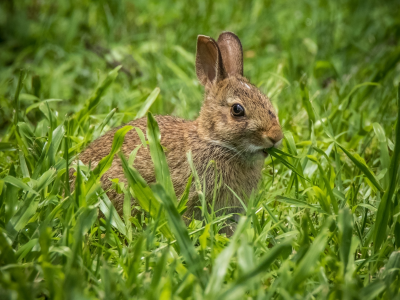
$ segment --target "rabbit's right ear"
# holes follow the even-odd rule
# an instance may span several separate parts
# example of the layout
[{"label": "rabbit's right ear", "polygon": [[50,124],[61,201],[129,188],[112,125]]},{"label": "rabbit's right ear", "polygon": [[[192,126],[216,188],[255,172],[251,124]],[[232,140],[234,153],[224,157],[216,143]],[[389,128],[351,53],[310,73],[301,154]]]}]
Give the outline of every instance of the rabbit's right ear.
[{"label": "rabbit's right ear", "polygon": [[218,45],[215,40],[210,37],[202,35],[199,35],[197,39],[196,64],[196,72],[198,79],[203,86],[205,86],[208,84],[214,84],[224,78],[224,67],[223,69],[221,54]]},{"label": "rabbit's right ear", "polygon": [[240,40],[234,33],[230,32],[223,32],[218,39],[218,45],[222,57],[224,68],[226,72],[229,76],[236,76],[238,75],[243,76],[243,53],[242,46]]}]

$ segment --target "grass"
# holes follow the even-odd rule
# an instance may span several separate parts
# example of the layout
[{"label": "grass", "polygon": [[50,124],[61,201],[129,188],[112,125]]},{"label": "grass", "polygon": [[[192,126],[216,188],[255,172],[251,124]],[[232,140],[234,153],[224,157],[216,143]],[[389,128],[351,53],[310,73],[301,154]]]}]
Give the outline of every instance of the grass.
[{"label": "grass", "polygon": [[[180,1],[23,1],[0,2],[0,299],[7,299],[266,299],[398,299],[400,295],[400,186],[399,182],[400,126],[398,121],[400,112],[400,25],[397,1],[203,1],[196,3]],[[216,37],[223,30],[232,30],[242,39],[245,61],[245,74],[270,97],[278,112],[285,135],[284,146],[266,159],[261,186],[247,199],[241,199],[246,209],[231,239],[217,233],[225,218],[216,219],[204,209],[204,218],[185,226],[179,215],[184,212],[187,195],[174,195],[163,151],[158,138],[158,127],[151,114],[171,114],[190,119],[196,118],[201,105],[203,89],[196,81],[194,69],[195,41],[198,33]],[[121,158],[129,186],[123,186],[114,180],[116,190],[125,194],[124,217],[118,216],[98,182],[118,152],[128,127],[124,127],[115,134],[112,152],[94,170],[79,164],[76,188],[70,191],[68,170],[76,156],[88,143],[111,128],[147,114],[149,138],[143,143],[150,148],[155,163],[157,183],[149,186],[131,166],[135,153]],[[141,213],[130,218],[130,190],[136,195]],[[194,171],[192,180],[200,192],[203,187]],[[106,218],[97,218],[99,210]]]}]

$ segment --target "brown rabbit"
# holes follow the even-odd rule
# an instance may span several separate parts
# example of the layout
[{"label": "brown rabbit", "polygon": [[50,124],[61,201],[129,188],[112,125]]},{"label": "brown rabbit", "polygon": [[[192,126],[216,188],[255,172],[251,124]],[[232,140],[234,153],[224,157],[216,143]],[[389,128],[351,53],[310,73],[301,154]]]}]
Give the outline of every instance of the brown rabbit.
[{"label": "brown rabbit", "polygon": [[[223,213],[242,212],[242,205],[227,187],[228,186],[240,196],[248,195],[255,189],[260,178],[264,160],[267,155],[267,149],[276,146],[281,142],[283,135],[276,113],[269,99],[264,95],[243,76],[243,57],[242,48],[239,38],[231,32],[222,32],[217,41],[207,36],[199,35],[197,40],[196,71],[198,79],[205,88],[205,99],[198,118],[194,121],[189,121],[170,116],[156,116],[161,134],[161,143],[166,150],[166,155],[175,191],[178,197],[183,193],[191,172],[187,159],[186,152],[191,151],[194,164],[199,175],[206,182],[206,200],[210,203],[213,197],[215,179],[214,168],[206,168],[209,161],[214,160],[222,180],[215,204],[215,209],[219,215]],[[90,144],[86,150],[81,153],[79,159],[87,165],[91,160],[91,167],[96,166],[99,161],[110,152],[113,137],[116,128]],[[141,147],[135,159],[134,166],[148,183],[155,182],[155,176],[152,162],[148,148]],[[121,182],[126,182],[119,157],[115,157],[112,167],[101,178],[104,190],[110,189],[112,183],[109,179],[119,178]],[[186,223],[194,216],[197,220],[201,214],[196,193],[193,186],[184,216]],[[127,156],[141,143],[135,129],[126,134],[122,152]],[[107,194],[120,214],[122,214],[123,196],[111,190]],[[146,117],[128,123],[146,132]]]}]

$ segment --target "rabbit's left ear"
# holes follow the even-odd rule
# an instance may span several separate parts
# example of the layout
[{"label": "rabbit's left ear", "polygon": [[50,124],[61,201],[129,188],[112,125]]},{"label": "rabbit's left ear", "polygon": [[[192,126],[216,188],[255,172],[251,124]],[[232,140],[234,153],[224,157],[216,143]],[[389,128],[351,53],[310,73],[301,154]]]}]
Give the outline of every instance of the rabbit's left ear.
[{"label": "rabbit's left ear", "polygon": [[219,47],[222,58],[224,68],[226,72],[229,76],[234,76],[238,75],[243,76],[243,54],[242,47],[241,43],[239,39],[234,33],[230,32],[223,32],[219,37],[217,42]]},{"label": "rabbit's left ear", "polygon": [[196,66],[196,73],[199,80],[202,85],[207,86],[215,84],[221,80],[225,77],[225,72],[222,63],[221,54],[218,45],[215,40],[210,37],[202,35],[199,35],[197,39]]}]

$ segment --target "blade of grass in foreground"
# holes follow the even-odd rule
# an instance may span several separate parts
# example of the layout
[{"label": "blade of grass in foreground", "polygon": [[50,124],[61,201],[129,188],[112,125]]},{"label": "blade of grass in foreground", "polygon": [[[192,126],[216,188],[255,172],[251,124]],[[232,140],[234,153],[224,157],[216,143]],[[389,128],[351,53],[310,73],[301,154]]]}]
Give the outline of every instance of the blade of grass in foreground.
[{"label": "blade of grass in foreground", "polygon": [[290,242],[283,242],[283,243],[276,245],[262,257],[260,263],[256,267],[240,277],[234,282],[230,286],[229,288],[218,297],[215,299],[230,299],[231,295],[241,291],[244,292],[243,289],[246,288],[248,282],[254,277],[267,271],[270,265],[281,255],[286,252],[290,250],[292,246]]},{"label": "blade of grass in foreground", "polygon": [[282,203],[286,203],[287,204],[294,207],[298,207],[309,208],[316,211],[320,213],[326,214],[326,212],[320,208],[301,200],[283,196],[276,196],[276,200]]},{"label": "blade of grass in foreground", "polygon": [[263,206],[266,210],[275,224],[279,224],[278,225],[281,229],[282,231],[286,233],[287,231],[288,230],[284,227],[285,226],[280,223],[282,222],[277,220],[279,219],[276,219],[275,215],[269,210],[268,206],[264,203],[262,203]]},{"label": "blade of grass in foreground", "polygon": [[[18,298],[23,299],[33,299],[32,295],[32,291],[26,283],[28,280],[23,268],[15,268],[15,267],[11,269],[10,274],[13,279],[13,283],[19,287],[15,290],[19,296]],[[7,236],[3,233],[3,229],[0,228],[0,257],[2,266],[12,265],[16,265],[17,261],[13,247],[10,245],[9,240],[5,237]],[[3,269],[2,272],[3,274]]]},{"label": "blade of grass in foreground", "polygon": [[341,145],[338,142],[337,144],[348,157],[364,174],[369,180],[380,192],[384,192],[383,188],[381,186],[376,178],[372,172],[361,157],[356,153],[352,154],[346,149]]},{"label": "blade of grass in foreground", "polygon": [[340,244],[339,242],[340,249],[339,247],[340,258],[344,266],[343,271],[345,275],[347,267],[349,261],[349,257],[351,245],[352,238],[353,222],[353,217],[351,213],[349,208],[346,207],[340,211],[339,216],[339,223],[338,221],[339,232]]},{"label": "blade of grass in foreground", "polygon": [[150,112],[147,115],[147,136],[149,143],[151,157],[154,165],[156,179],[158,183],[162,184],[166,191],[169,196],[173,200],[176,205],[177,201],[174,190],[165,154],[162,147],[160,143],[160,133],[159,128],[157,122]]},{"label": "blade of grass in foreground", "polygon": [[317,158],[313,155],[307,155],[308,158],[313,162],[317,164],[318,168],[325,184],[326,189],[327,189],[330,200],[331,203],[335,213],[337,214],[338,212],[338,205],[337,200],[334,194],[330,185],[330,183],[325,173],[321,164]]},{"label": "blade of grass in foreground", "polygon": [[328,237],[328,226],[327,225],[331,223],[332,219],[330,218],[326,220],[325,226],[321,230],[318,235],[314,240],[308,251],[295,269],[293,275],[291,282],[291,287],[294,289],[300,285],[303,281],[307,279],[307,277],[311,276],[313,272],[321,254],[325,248]]},{"label": "blade of grass in foreground", "polygon": [[160,88],[156,87],[147,98],[140,108],[135,117],[135,119],[138,119],[145,116],[146,112],[150,109],[151,106],[157,98],[160,92]]},{"label": "blade of grass in foreground", "polygon": [[313,186],[312,188],[314,192],[318,202],[320,203],[320,205],[327,214],[332,214],[331,207],[329,202],[324,191],[320,188],[317,186]]},{"label": "blade of grass in foreground", "polygon": [[[100,206],[99,206],[101,211],[107,219],[107,222],[110,222],[113,226],[119,230],[119,232],[125,236],[127,236],[127,228],[124,223],[121,219],[113,204],[105,193],[103,193],[99,196],[100,200]],[[109,216],[111,216],[111,220],[108,220]]]},{"label": "blade of grass in foreground", "polygon": [[[380,154],[381,165],[381,169],[385,169],[389,170],[390,166],[390,159],[387,142],[385,132],[381,125],[377,123],[374,123],[373,126],[375,133],[376,136],[379,142]],[[383,179],[383,186],[386,190],[389,186],[390,180],[389,176],[389,172],[386,172],[386,173]]]},{"label": "blade of grass in foreground", "polygon": [[206,202],[204,190],[202,189],[202,185],[198,174],[195,166],[193,162],[191,150],[190,152],[187,152],[187,157],[190,168],[194,178],[196,191],[198,195],[199,201],[201,203],[202,207],[202,216],[204,216],[208,223],[210,220],[210,216],[207,209],[206,208]]},{"label": "blade of grass in foreground", "polygon": [[[310,180],[304,177],[304,175],[299,172],[295,166],[294,166],[286,160],[281,156],[276,153],[278,153],[275,148],[269,148],[268,150],[268,154],[269,154],[275,158],[288,168],[292,170],[294,172],[299,176],[305,180],[309,182],[310,182]],[[290,156],[289,153],[288,156]],[[281,152],[280,150],[279,152]]]},{"label": "blade of grass in foreground", "polygon": [[134,127],[129,125],[122,128],[115,132],[112,147],[109,153],[106,157],[102,158],[98,164],[92,172],[91,177],[86,185],[88,192],[95,183],[111,166],[115,155],[121,148],[124,141],[125,135]]},{"label": "blade of grass in foreground", "polygon": [[[153,192],[141,176],[137,170],[129,166],[127,161],[124,155],[120,151],[119,155],[125,176],[128,181],[129,187],[133,190],[135,200],[139,203],[140,206],[154,218],[156,218],[159,210],[160,210],[160,203],[155,197]],[[164,221],[165,217],[163,213],[162,213],[158,224],[163,224],[159,230],[165,235],[165,237],[171,241],[175,239],[174,238],[169,228]]]},{"label": "blade of grass in foreground", "polygon": [[33,104],[28,107],[27,108],[25,112],[25,114],[27,114],[33,109],[40,106],[40,105],[45,103],[46,102],[59,102],[64,100],[62,99],[46,99],[44,100],[43,100],[39,102]]},{"label": "blade of grass in foreground", "polygon": [[305,76],[303,76],[300,81],[301,97],[304,108],[305,108],[308,115],[309,121],[309,129],[311,134],[311,130],[312,124],[314,124],[316,120],[316,119],[309,97],[309,91],[307,85],[307,77]]},{"label": "blade of grass in foreground", "polygon": [[230,264],[232,258],[236,251],[239,246],[239,238],[242,233],[247,227],[246,225],[250,222],[251,218],[241,218],[233,236],[231,239],[229,246],[224,249],[218,256],[215,260],[213,270],[205,292],[207,297],[212,297],[212,295],[216,295],[221,288],[227,271]]},{"label": "blade of grass in foreground", "polygon": [[389,171],[389,176],[390,180],[389,187],[382,199],[379,205],[378,210],[376,217],[374,235],[374,247],[375,251],[378,251],[383,242],[387,237],[386,231],[389,219],[391,204],[390,206],[390,201],[392,201],[393,196],[395,192],[397,180],[397,171],[399,166],[400,152],[400,121],[399,123],[400,115],[400,83],[398,89],[398,115],[396,129],[396,134],[395,147],[393,155],[391,161]]},{"label": "blade of grass in foreground", "polygon": [[7,175],[3,180],[4,182],[12,185],[19,188],[32,193],[35,194],[37,194],[37,192],[32,189],[32,188],[27,185],[22,181],[21,180],[9,175]]},{"label": "blade of grass in foreground", "polygon": [[186,226],[183,221],[177,209],[175,204],[161,184],[157,183],[152,186],[152,189],[155,194],[163,204],[168,216],[168,220],[171,228],[181,249],[181,252],[186,261],[188,269],[199,279],[202,287],[205,288],[208,280],[205,272],[204,274],[203,268],[202,261],[198,255],[190,239]]},{"label": "blade of grass in foreground", "polygon": [[[34,193],[28,193],[25,197],[23,202],[15,214],[10,220],[7,225],[7,230],[10,235],[11,239],[15,238],[15,233],[20,230],[24,228],[31,218],[36,212],[39,201],[37,197],[37,192]],[[35,187],[38,193],[42,191],[46,187],[55,179],[55,169],[52,168],[46,172],[39,178]]]},{"label": "blade of grass in foreground", "polygon": [[15,151],[17,150],[16,146],[12,143],[6,142],[0,142],[0,151]]},{"label": "blade of grass in foreground", "polygon": [[114,108],[109,112],[101,123],[95,130],[94,137],[96,138],[101,135],[102,132],[104,128],[112,118],[117,110],[117,108]]},{"label": "blade of grass in foreground", "polygon": [[17,126],[19,118],[18,114],[20,113],[20,108],[19,95],[21,90],[23,86],[23,81],[24,83],[26,73],[25,70],[20,70],[20,73],[17,88],[15,92],[14,99],[14,125]]}]

